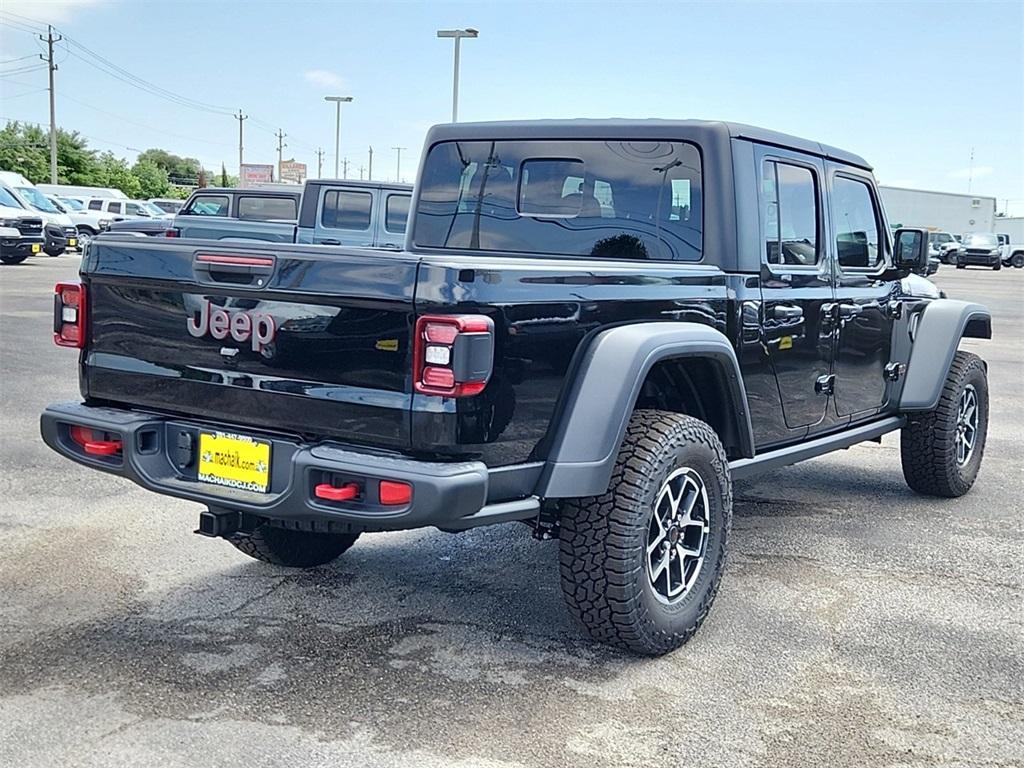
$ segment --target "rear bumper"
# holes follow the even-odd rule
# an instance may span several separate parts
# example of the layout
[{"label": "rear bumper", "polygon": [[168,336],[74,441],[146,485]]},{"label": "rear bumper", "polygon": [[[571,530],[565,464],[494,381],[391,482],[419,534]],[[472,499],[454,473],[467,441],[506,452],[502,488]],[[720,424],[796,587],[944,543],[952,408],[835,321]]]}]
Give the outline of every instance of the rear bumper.
[{"label": "rear bumper", "polygon": [[[399,456],[371,453],[333,442],[304,443],[292,437],[246,429],[245,433],[271,442],[271,482],[268,494],[212,485],[198,481],[195,469],[199,430],[240,430],[236,428],[127,410],[63,403],[49,406],[40,417],[41,438],[57,453],[86,466],[126,478],[151,491],[205,504],[213,510],[233,510],[273,520],[306,521],[333,524],[342,530],[397,530],[433,526],[454,531],[485,524],[534,517],[540,504],[533,496],[488,505],[489,469],[481,462],[426,462]],[[122,445],[121,453],[109,456],[91,456],[71,438],[70,427],[79,426],[118,435]],[[412,502],[402,506],[384,506],[379,503],[379,480],[401,481],[412,485]],[[363,490],[359,498],[351,501],[328,502],[314,496],[315,485],[326,482],[337,486],[354,482]]]}]

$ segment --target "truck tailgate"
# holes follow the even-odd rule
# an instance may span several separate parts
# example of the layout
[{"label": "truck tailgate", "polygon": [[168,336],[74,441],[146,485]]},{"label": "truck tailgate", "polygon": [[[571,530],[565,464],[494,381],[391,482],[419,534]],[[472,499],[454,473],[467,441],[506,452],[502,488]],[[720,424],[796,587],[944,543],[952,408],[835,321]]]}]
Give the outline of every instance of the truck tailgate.
[{"label": "truck tailgate", "polygon": [[164,239],[130,241],[99,238],[91,244],[81,272],[87,288],[88,343],[83,356],[83,395],[93,400],[198,417],[223,424],[245,425],[290,433],[333,437],[356,443],[399,449],[409,446],[410,351],[418,257],[407,253],[305,246]]}]

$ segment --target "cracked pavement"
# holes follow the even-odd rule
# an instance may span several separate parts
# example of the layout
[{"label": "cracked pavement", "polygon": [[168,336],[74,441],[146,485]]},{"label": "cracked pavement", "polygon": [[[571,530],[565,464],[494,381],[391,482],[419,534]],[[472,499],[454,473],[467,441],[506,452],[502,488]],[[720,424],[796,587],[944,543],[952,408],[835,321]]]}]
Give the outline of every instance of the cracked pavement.
[{"label": "cracked pavement", "polygon": [[947,501],[916,497],[903,483],[896,435],[738,484],[730,564],[711,616],[691,644],[663,659],[635,659],[583,638],[562,607],[554,542],[536,543],[521,524],[451,535],[432,530],[363,536],[351,551],[330,565],[300,573],[253,562],[225,543],[193,536],[200,506],[161,497],[56,457],[38,439],[37,414],[47,402],[77,397],[74,353],[51,345],[51,285],[74,276],[78,259],[67,256],[1,269],[0,596],[0,766],[39,766],[573,766],[692,765],[715,766],[1016,766],[1024,764],[1024,475],[1020,470],[1024,409],[1017,389],[1024,377],[1020,332],[1024,311],[1024,270],[940,272],[935,281],[953,297],[982,301],[994,311],[994,341],[967,343],[989,361],[993,400],[987,453],[976,488],[964,499]]}]

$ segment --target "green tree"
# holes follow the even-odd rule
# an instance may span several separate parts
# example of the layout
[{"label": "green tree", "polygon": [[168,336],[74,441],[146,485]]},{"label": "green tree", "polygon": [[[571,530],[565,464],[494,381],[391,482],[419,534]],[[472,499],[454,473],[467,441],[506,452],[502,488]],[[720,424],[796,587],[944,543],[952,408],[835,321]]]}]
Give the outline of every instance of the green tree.
[{"label": "green tree", "polygon": [[105,152],[98,157],[100,172],[96,186],[111,187],[119,189],[131,198],[140,198],[142,193],[140,182],[132,173],[126,161],[122,158],[118,158],[110,152]]},{"label": "green tree", "polygon": [[221,187],[225,188],[230,187],[225,165],[222,161],[222,166],[220,184]]},{"label": "green tree", "polygon": [[48,139],[39,127],[10,121],[0,133],[0,169],[20,173],[33,182],[44,182],[49,180],[49,162]]},{"label": "green tree", "polygon": [[165,196],[170,186],[167,172],[148,159],[144,159],[136,162],[131,171],[132,175],[138,180],[141,191],[141,196],[145,198],[160,197]]},{"label": "green tree", "polygon": [[150,161],[167,173],[170,183],[174,184],[191,185],[196,183],[202,167],[198,159],[179,156],[161,149],[151,148],[142,153],[138,157],[138,161]]}]

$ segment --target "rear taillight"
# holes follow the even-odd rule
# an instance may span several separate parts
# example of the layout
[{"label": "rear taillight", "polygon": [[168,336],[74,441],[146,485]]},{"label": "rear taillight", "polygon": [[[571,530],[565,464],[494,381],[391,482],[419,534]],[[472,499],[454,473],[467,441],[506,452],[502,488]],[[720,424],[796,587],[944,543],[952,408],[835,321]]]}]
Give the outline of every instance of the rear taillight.
[{"label": "rear taillight", "polygon": [[171,227],[165,231],[164,236],[168,238],[180,238],[180,229],[175,227]]},{"label": "rear taillight", "polygon": [[82,283],[59,283],[55,286],[53,331],[55,344],[62,346],[80,348],[84,347],[86,339],[86,290]]},{"label": "rear taillight", "polygon": [[451,315],[447,316],[421,316],[415,325],[413,377],[415,391],[422,394],[456,397],[473,396],[483,391],[491,374],[494,348],[494,327],[491,318],[480,315]]}]

